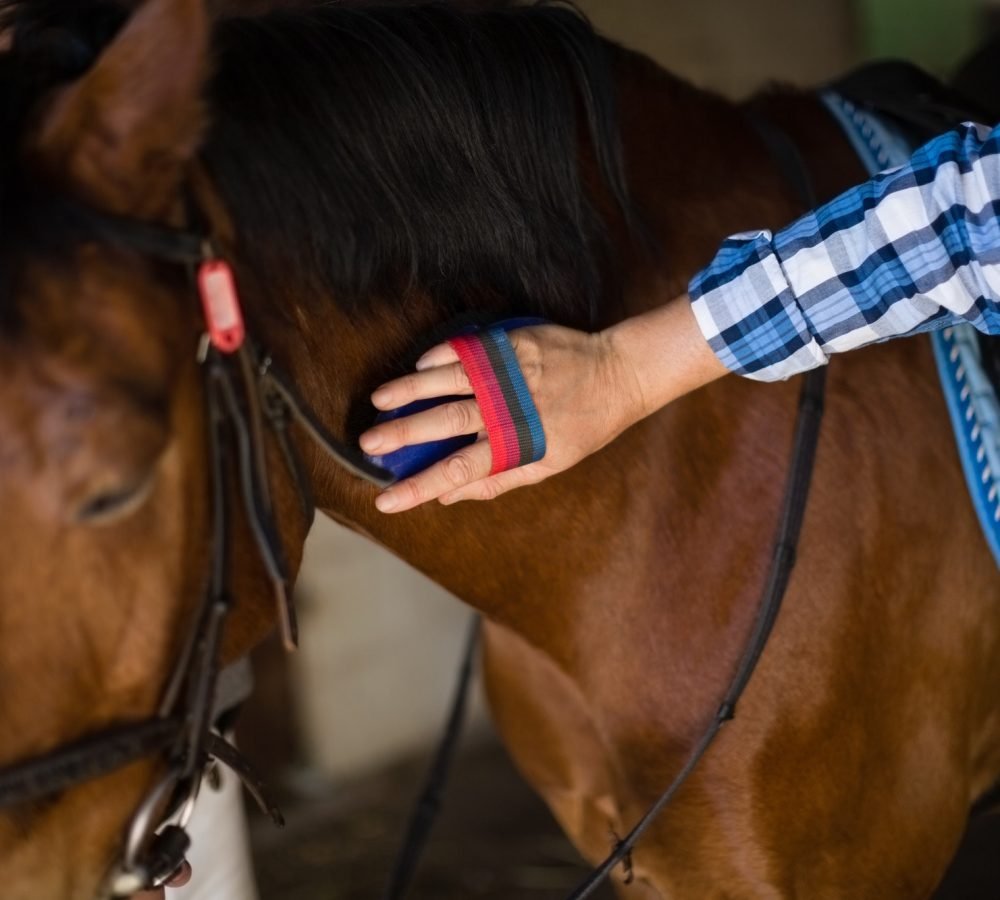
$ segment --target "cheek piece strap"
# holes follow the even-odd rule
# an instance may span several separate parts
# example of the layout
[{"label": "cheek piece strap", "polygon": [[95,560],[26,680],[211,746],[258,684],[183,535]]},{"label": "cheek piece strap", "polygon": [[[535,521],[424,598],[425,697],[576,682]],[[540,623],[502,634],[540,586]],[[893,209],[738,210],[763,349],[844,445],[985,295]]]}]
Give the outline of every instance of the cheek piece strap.
[{"label": "cheek piece strap", "polygon": [[513,347],[504,328],[497,326],[466,335],[453,338],[447,342],[455,350],[470,382],[482,415],[492,452],[492,475],[539,461],[545,456],[546,442],[541,420],[524,378]]}]

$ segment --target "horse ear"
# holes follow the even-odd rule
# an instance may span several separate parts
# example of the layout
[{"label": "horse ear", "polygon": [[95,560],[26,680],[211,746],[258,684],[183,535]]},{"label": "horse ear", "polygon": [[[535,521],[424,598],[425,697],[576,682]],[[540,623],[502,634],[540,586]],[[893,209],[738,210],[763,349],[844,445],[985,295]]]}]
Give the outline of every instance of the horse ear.
[{"label": "horse ear", "polygon": [[114,213],[151,217],[166,210],[200,141],[203,123],[202,92],[207,67],[208,24],[203,0],[145,0],[80,80],[59,89],[44,110],[28,151],[51,176],[68,181],[69,188],[86,200]]}]

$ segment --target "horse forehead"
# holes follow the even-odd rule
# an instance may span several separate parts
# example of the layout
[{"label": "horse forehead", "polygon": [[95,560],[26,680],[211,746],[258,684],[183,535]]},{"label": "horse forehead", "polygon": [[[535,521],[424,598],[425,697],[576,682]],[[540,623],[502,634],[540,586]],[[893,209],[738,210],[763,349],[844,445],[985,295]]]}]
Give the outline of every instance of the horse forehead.
[{"label": "horse forehead", "polygon": [[31,445],[36,441],[39,419],[51,412],[60,395],[59,385],[49,381],[34,352],[8,343],[0,352],[0,478],[24,467],[31,453]]},{"label": "horse forehead", "polygon": [[[137,261],[93,246],[80,249],[72,263],[57,266],[27,265],[18,302],[20,313],[17,326],[5,334],[0,333],[0,390],[38,399],[35,394],[99,394],[106,385],[128,386],[139,394],[167,393],[179,358],[185,310],[168,288],[149,275]],[[0,401],[9,406],[12,402],[9,397]]]},{"label": "horse forehead", "polygon": [[2,301],[11,307],[7,315],[14,325],[0,332],[0,370],[6,357],[17,363],[26,354],[70,361],[79,367],[146,370],[146,377],[161,377],[180,349],[178,339],[195,320],[198,304],[184,293],[184,282],[168,269],[154,269],[144,257],[95,241],[72,247],[59,256],[29,258],[19,261],[15,285]]},{"label": "horse forehead", "polygon": [[162,411],[156,401],[160,393],[158,384],[138,378],[133,384],[121,377],[121,373],[88,364],[86,355],[81,361],[35,347],[0,350],[0,478],[26,474],[30,470],[68,458],[84,442],[83,437],[89,430],[112,429],[124,434],[133,414],[138,413],[145,419]]}]

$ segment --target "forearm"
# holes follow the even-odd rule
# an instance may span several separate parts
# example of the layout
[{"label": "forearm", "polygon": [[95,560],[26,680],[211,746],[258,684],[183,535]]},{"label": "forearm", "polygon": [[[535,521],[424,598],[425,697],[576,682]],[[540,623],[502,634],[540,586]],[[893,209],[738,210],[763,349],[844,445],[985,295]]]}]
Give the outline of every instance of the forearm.
[{"label": "forearm", "polygon": [[844,194],[775,234],[738,235],[728,240],[710,266],[692,280],[691,291],[696,314],[706,340],[730,370],[761,380],[778,380],[824,363],[829,355],[890,338],[967,321],[986,333],[1000,333],[1000,129],[964,127],[922,147],[907,165],[881,175]]}]

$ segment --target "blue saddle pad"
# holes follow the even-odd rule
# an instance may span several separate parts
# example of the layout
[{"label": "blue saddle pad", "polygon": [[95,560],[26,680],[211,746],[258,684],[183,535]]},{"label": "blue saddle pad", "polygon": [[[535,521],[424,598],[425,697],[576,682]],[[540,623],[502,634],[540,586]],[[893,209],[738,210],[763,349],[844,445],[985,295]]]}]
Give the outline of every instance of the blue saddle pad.
[{"label": "blue saddle pad", "polygon": [[[930,338],[960,457],[972,501],[987,541],[996,561],[1000,567],[1000,402],[985,368],[977,331],[970,325],[961,325],[931,333]],[[887,168],[904,164],[915,149],[892,124],[869,111],[860,108],[835,91],[822,93],[821,99],[843,129],[869,174],[873,175]]]}]

